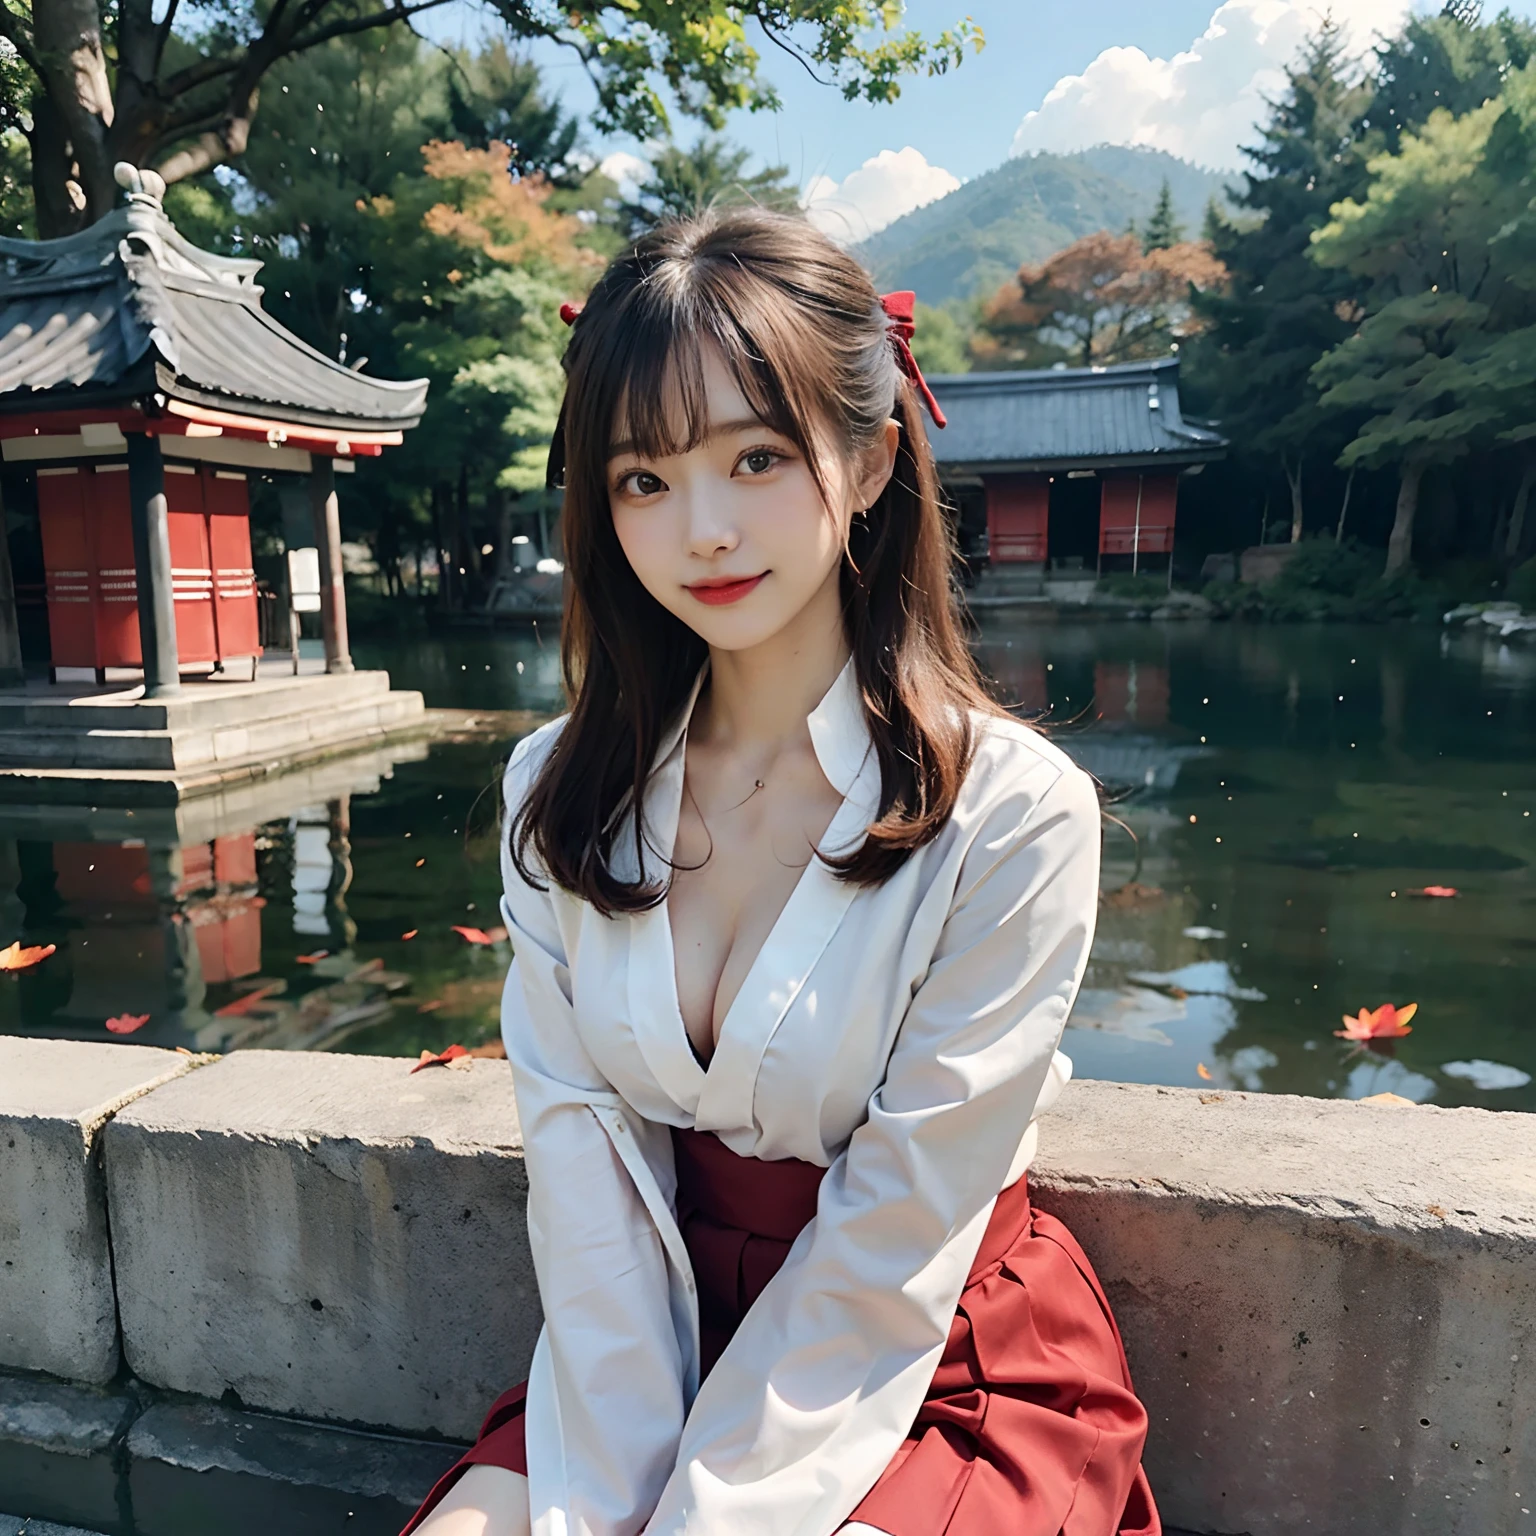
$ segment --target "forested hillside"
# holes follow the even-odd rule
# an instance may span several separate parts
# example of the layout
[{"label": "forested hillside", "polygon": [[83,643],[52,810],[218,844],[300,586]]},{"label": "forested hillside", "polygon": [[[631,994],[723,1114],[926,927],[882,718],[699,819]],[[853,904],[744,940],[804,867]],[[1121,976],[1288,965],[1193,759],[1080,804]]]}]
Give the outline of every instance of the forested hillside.
[{"label": "forested hillside", "polygon": [[912,288],[930,306],[991,293],[1024,263],[1039,262],[1080,237],[1104,229],[1119,232],[1150,215],[1166,177],[1179,218],[1191,232],[1198,232],[1209,198],[1221,195],[1230,175],[1208,171],[1161,151],[1106,145],[1066,155],[1045,154],[1011,159],[935,202],[906,216],[868,240],[859,250],[885,288]]}]

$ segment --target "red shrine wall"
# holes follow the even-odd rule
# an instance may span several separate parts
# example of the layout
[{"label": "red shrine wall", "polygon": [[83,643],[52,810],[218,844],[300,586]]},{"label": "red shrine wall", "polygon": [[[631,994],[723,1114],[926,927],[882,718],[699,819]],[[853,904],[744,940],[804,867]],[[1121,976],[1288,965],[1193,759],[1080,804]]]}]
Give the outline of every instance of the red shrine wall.
[{"label": "red shrine wall", "polygon": [[[1177,506],[1178,473],[1108,472],[1101,477],[1098,544],[1099,556],[1135,556],[1172,553]],[[991,564],[1045,563],[1049,554],[1049,519],[1052,477],[1044,474],[984,476],[989,551]]]},{"label": "red shrine wall", "polygon": [[[101,668],[142,666],[127,468],[120,463],[38,469],[38,508],[46,578],[52,667]],[[250,539],[248,489],[244,473],[203,466],[164,465],[178,657],[181,666],[207,666],[230,658],[259,656],[257,600]]]}]

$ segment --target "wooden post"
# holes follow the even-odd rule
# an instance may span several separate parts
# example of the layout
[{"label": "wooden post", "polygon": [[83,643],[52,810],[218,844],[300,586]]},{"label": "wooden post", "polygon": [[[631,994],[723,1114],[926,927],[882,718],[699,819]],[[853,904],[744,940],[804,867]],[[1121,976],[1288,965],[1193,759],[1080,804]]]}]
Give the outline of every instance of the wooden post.
[{"label": "wooden post", "polygon": [[146,699],[178,695],[180,690],[169,529],[162,454],[158,437],[129,431],[126,435],[138,610]]},{"label": "wooden post", "polygon": [[354,670],[349,648],[338,508],[333,461],[329,456],[314,454],[311,461],[310,488],[316,547],[319,553],[322,623],[327,673],[349,673]]},{"label": "wooden post", "polygon": [[3,499],[0,499],[0,688],[21,688],[24,680],[12,567],[9,553],[8,534],[5,525]]}]

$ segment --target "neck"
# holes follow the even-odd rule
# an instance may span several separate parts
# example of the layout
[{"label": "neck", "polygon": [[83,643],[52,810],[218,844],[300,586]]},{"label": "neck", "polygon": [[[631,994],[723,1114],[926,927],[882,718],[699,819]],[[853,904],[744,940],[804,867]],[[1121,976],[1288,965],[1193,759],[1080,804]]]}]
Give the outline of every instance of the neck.
[{"label": "neck", "polygon": [[844,635],[837,573],[834,569],[829,583],[796,619],[765,642],[746,650],[729,651],[712,648],[709,690],[693,725],[705,738],[741,751],[768,750],[805,732],[806,720],[838,677],[850,654]]}]

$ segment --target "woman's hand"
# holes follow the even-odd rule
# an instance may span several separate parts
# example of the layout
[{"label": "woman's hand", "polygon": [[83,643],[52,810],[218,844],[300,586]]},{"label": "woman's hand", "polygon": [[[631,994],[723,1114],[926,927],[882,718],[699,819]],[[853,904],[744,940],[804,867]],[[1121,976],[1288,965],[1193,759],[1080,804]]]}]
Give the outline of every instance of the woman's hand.
[{"label": "woman's hand", "polygon": [[413,1536],[530,1536],[530,1520],[527,1478],[505,1468],[486,1465],[470,1466]]}]

